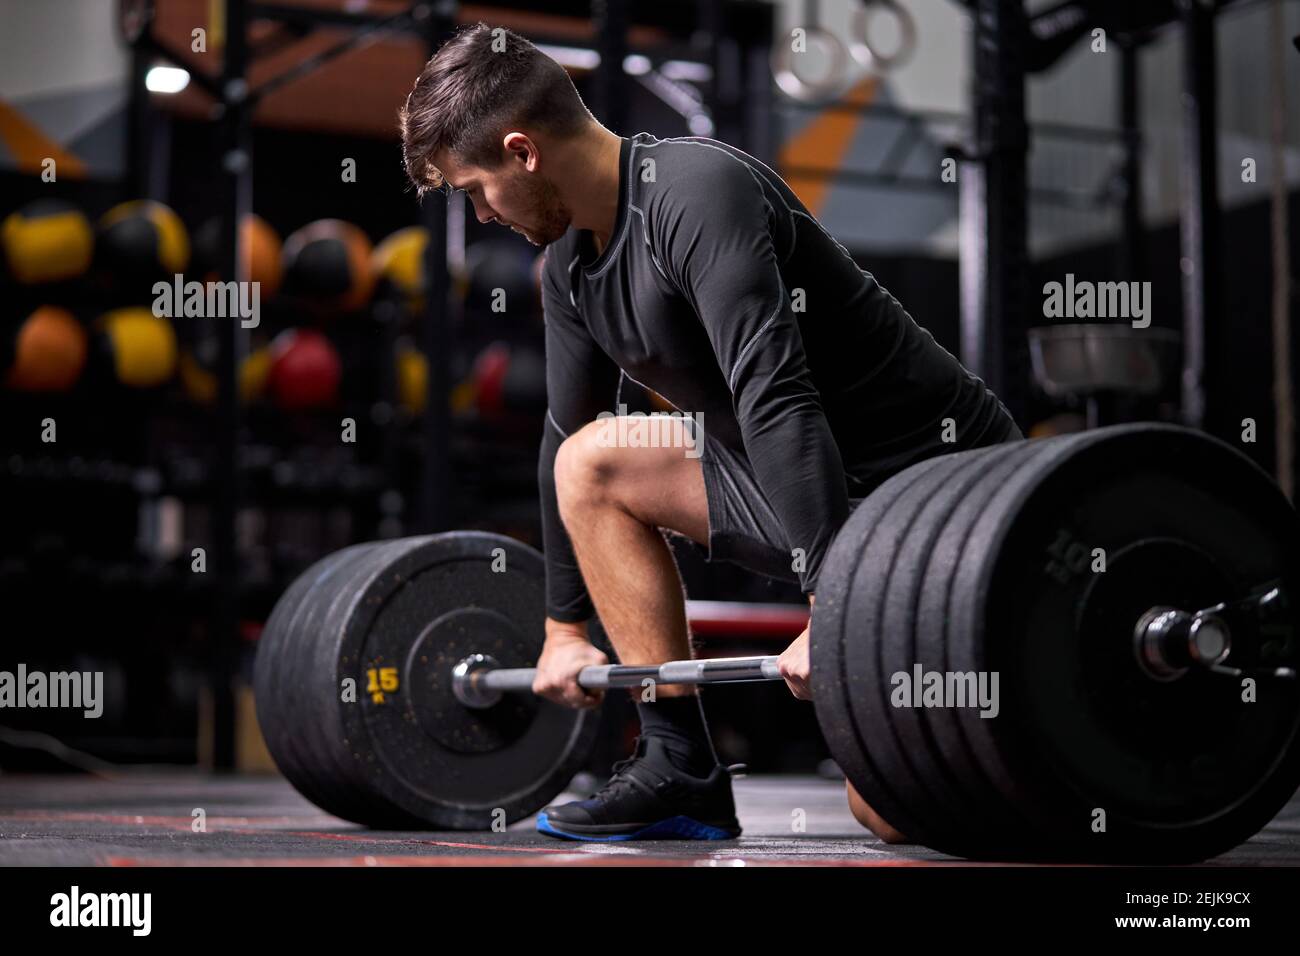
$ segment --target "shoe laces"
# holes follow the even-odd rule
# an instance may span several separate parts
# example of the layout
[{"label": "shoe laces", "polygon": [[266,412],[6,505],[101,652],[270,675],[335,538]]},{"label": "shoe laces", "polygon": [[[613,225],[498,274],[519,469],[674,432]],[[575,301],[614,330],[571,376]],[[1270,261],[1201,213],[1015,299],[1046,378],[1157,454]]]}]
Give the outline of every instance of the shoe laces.
[{"label": "shoe laces", "polygon": [[642,746],[642,741],[646,739],[645,735],[638,735],[634,737],[633,751],[631,755],[616,762],[612,766],[613,776],[617,776],[623,773],[635,762],[645,756]]},{"label": "shoe laces", "polygon": [[630,768],[644,756],[641,745],[642,735],[637,735],[634,739],[634,747],[632,755],[614,763],[612,767],[612,775],[600,789],[599,793],[614,795],[622,788],[639,786],[631,780]]}]

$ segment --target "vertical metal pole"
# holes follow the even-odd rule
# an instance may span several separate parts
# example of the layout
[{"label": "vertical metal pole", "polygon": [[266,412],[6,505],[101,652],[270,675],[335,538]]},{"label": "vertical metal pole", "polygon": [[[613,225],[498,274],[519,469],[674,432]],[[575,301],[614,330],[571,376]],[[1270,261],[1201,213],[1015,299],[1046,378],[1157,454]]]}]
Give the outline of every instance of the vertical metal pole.
[{"label": "vertical metal pole", "polygon": [[1119,107],[1123,155],[1121,170],[1124,186],[1119,250],[1120,258],[1120,271],[1126,281],[1143,281],[1146,277],[1145,233],[1142,212],[1141,166],[1142,146],[1140,107],[1140,44],[1131,37],[1120,41],[1120,71]]},{"label": "vertical metal pole", "polygon": [[770,63],[770,54],[774,38],[774,8],[768,7],[750,12],[743,55],[747,89],[744,95],[746,114],[744,138],[741,149],[771,166],[776,164],[776,110],[773,79]]},{"label": "vertical metal pole", "polygon": [[1183,49],[1183,151],[1181,221],[1184,363],[1182,383],[1182,413],[1187,424],[1217,430],[1206,398],[1219,384],[1224,353],[1221,344],[1208,341],[1223,325],[1218,246],[1220,213],[1217,194],[1216,63],[1214,9],[1206,0],[1180,0]]},{"label": "vertical metal pole", "polygon": [[699,0],[697,32],[692,40],[705,48],[712,75],[704,97],[704,102],[714,119],[716,129],[721,129],[723,118],[721,114],[722,99],[720,94],[723,80],[719,72],[719,44],[724,22],[723,0]]},{"label": "vertical metal pole", "polygon": [[629,86],[623,64],[627,54],[627,0],[592,0],[592,16],[598,28],[598,49],[601,59],[597,75],[597,117],[605,126],[618,135],[628,135]]},{"label": "vertical metal pole", "polygon": [[[239,621],[240,569],[235,525],[240,503],[240,412],[237,376],[238,355],[243,337],[238,318],[229,318],[216,323],[218,349],[217,362],[218,396],[214,434],[212,539],[209,572],[213,572],[213,658],[209,676],[214,705],[213,765],[226,769],[234,765],[234,698],[232,682],[237,670],[240,647]],[[220,145],[216,186],[220,194],[221,247],[220,272],[223,277],[247,281],[240,268],[238,223],[251,212],[252,160],[246,73],[248,60],[246,0],[225,0],[226,29],[221,81],[223,107],[218,129]]]},{"label": "vertical metal pole", "polygon": [[[130,190],[131,198],[150,197],[151,175],[154,152],[152,144],[149,97],[146,82],[150,61],[143,40],[137,40],[132,46],[130,61],[130,85],[128,97],[127,152],[127,174],[125,178]],[[159,200],[165,197],[153,196]]]},{"label": "vertical metal pole", "polygon": [[[1295,470],[1295,406],[1292,375],[1292,324],[1288,203],[1288,189],[1286,177],[1287,106],[1286,102],[1285,23],[1281,0],[1270,2],[1270,129],[1272,289],[1273,392],[1276,415],[1275,432],[1275,472],[1279,485],[1288,497],[1294,500]],[[1300,49],[1300,36],[1294,42]]]},{"label": "vertical metal pole", "polygon": [[724,0],[704,0],[700,9],[701,34],[707,41],[710,68],[712,74],[707,101],[714,124],[714,138],[747,149],[743,142],[746,104],[741,100],[746,78],[741,40],[728,18]]},{"label": "vertical metal pole", "polygon": [[976,157],[960,171],[961,340],[963,361],[995,391],[1014,416],[1022,419],[1025,407],[1025,383],[1028,373],[1026,329],[1028,250],[1026,198],[1028,131],[1025,115],[1023,44],[1028,28],[1021,0],[979,0],[974,9],[973,105]]},{"label": "vertical metal pole", "polygon": [[[424,462],[415,514],[415,525],[420,531],[428,533],[446,530],[452,523],[452,506],[450,381],[452,336],[449,304],[450,282],[447,264],[447,200],[441,192],[426,195],[421,207],[421,223],[428,231],[424,268],[427,280],[424,318],[419,341],[428,367],[428,389],[423,420]],[[447,5],[440,5],[423,23],[430,56],[451,36],[454,26]]]}]

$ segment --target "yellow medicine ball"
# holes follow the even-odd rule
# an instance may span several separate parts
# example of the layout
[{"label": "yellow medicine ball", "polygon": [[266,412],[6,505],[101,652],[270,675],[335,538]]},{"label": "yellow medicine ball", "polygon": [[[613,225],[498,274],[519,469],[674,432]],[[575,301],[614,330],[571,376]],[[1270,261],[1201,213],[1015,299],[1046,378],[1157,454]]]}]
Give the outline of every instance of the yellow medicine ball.
[{"label": "yellow medicine ball", "polygon": [[403,347],[398,350],[396,365],[399,403],[412,415],[418,415],[423,412],[426,404],[428,381],[428,367],[424,354],[410,347]]},{"label": "yellow medicine ball", "polygon": [[[217,397],[218,383],[212,367],[214,357],[201,356],[195,352],[187,350],[180,355],[178,370],[181,383],[186,393],[196,402],[207,405],[214,403]],[[265,392],[271,364],[270,350],[264,347],[254,350],[240,361],[238,374],[240,399],[245,404],[258,400]]]},{"label": "yellow medicine ball", "polygon": [[412,226],[398,230],[386,238],[376,247],[372,257],[372,269],[381,280],[387,280],[400,294],[404,305],[411,311],[421,311],[426,287],[424,261],[428,238],[428,230],[421,226]]},{"label": "yellow medicine ball", "polygon": [[28,204],[6,217],[0,227],[0,243],[10,274],[21,284],[36,284],[71,279],[84,273],[91,263],[94,245],[93,231],[86,216],[72,204],[58,200],[39,200]]},{"label": "yellow medicine ball", "polygon": [[178,358],[178,348],[174,329],[169,319],[156,317],[149,309],[134,307],[114,310],[102,315],[95,324],[106,340],[112,359],[112,366],[116,380],[124,385],[135,388],[150,388],[166,383],[175,374]]},{"label": "yellow medicine ball", "polygon": [[130,278],[149,278],[168,277],[185,271],[190,259],[190,244],[187,230],[178,215],[164,204],[151,200],[136,200],[116,205],[101,217],[98,226],[97,253],[103,267],[113,273],[121,273]]}]

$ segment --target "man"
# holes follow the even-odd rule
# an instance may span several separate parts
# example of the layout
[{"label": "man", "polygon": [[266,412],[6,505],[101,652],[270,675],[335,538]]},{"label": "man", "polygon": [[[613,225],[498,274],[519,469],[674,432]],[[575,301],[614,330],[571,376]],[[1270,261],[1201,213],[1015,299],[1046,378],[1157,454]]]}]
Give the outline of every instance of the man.
[{"label": "man", "polygon": [[[501,223],[547,250],[543,281],[549,407],[539,465],[547,571],[546,635],[534,691],[571,707],[596,707],[602,696],[577,686],[581,668],[608,661],[589,641],[585,624],[596,611],[621,662],[646,666],[691,656],[682,587],[664,529],[706,547],[709,559],[735,562],[760,573],[799,581],[811,605],[828,545],[854,505],[889,476],[923,458],[1021,437],[1006,409],[825,232],[775,172],[738,150],[706,138],[619,137],[590,116],[563,68],[516,34],[478,24],[455,35],[425,66],[400,114],[406,169],[418,189],[453,188],[466,191],[480,221]],[[718,764],[694,686],[658,686],[654,702],[637,702],[641,728],[635,752],[592,799],[551,807],[539,816],[539,831],[573,839],[728,838],[738,835],[729,770]],[[609,419],[640,385],[653,389],[691,417]],[[781,655],[781,672],[796,697],[809,699],[808,630]],[[848,786],[854,816],[884,839],[902,839]]]}]

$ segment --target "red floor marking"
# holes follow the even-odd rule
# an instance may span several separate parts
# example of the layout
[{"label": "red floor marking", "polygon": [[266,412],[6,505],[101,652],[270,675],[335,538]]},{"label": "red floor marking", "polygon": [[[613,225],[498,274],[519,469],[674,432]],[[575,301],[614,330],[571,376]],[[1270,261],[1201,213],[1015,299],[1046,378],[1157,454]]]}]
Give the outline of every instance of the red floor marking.
[{"label": "red floor marking", "polygon": [[[20,810],[0,815],[0,820],[6,819],[43,820],[63,822],[96,822],[132,825],[180,826],[189,829],[194,819],[191,815],[168,816],[96,813],[77,811]],[[256,817],[220,817],[210,816],[206,818],[207,825],[246,825],[253,824],[270,826],[302,824],[304,818],[300,816]]]},{"label": "red floor marking", "polygon": [[[924,861],[873,858],[867,859],[812,858],[795,855],[754,858],[662,857],[643,855],[576,853],[566,847],[530,846],[404,837],[373,836],[362,832],[340,832],[231,826],[227,821],[276,823],[301,821],[301,817],[208,818],[208,826],[218,825],[222,835],[279,836],[391,846],[421,846],[486,851],[483,855],[431,856],[373,855],[346,857],[212,858],[144,858],[113,856],[104,859],[107,866],[471,866],[528,865],[579,865],[706,866],[710,865],[779,866],[805,865],[814,866],[996,866],[1005,864],[970,863],[963,861]],[[93,822],[139,826],[149,825],[179,832],[192,832],[192,818],[185,816],[135,815],[32,810],[0,816],[30,820]]]},{"label": "red floor marking", "polygon": [[[404,837],[399,838],[368,835],[364,833],[300,830],[254,829],[247,826],[252,823],[268,827],[281,824],[301,824],[302,817],[208,817],[205,824],[210,828],[221,827],[223,833],[242,833],[263,836],[269,833],[316,839],[354,841],[384,844],[406,844],[440,846],[468,849],[499,850],[501,845]],[[136,826],[155,826],[169,829],[192,830],[193,818],[189,816],[171,816],[94,813],[73,811],[38,811],[32,810],[0,815],[0,820],[7,818],[59,822],[92,822]],[[555,852],[544,848],[515,847],[512,852]]]},{"label": "red floor marking", "polygon": [[[449,840],[426,839],[417,837],[394,837],[372,836],[362,833],[272,829],[272,824],[301,822],[302,817],[272,817],[262,818],[208,817],[206,823],[208,830],[195,833],[212,833],[217,826],[222,834],[254,835],[258,836],[279,835],[324,840],[352,841],[372,844],[428,846],[516,853],[554,853],[558,851],[545,847],[524,847]],[[188,816],[132,815],[61,811],[20,811],[0,816],[0,820],[11,818],[33,821],[91,822],[133,826],[152,826],[174,831],[193,832],[193,818]],[[265,829],[251,828],[246,825],[254,821],[267,825]]]},{"label": "red floor marking", "polygon": [[407,844],[437,846],[455,848],[499,851],[503,850],[520,853],[554,853],[558,851],[545,847],[523,847],[498,844],[486,844],[456,841],[414,838],[397,838],[371,837],[358,833],[337,833],[314,831],[277,831],[288,835],[333,840],[388,844]]},{"label": "red floor marking", "polygon": [[[355,833],[275,829],[270,824],[301,823],[301,817],[255,818],[209,817],[206,821],[207,831],[193,831],[193,818],[188,816],[133,815],[50,811],[21,811],[7,816],[30,821],[73,822],[90,822],[132,826],[150,826],[178,832],[194,832],[198,835],[219,832],[225,835],[280,835],[314,839],[352,841],[377,844],[422,845],[464,849],[501,850],[499,845],[415,838],[393,838]],[[515,847],[511,852],[556,852],[547,848]],[[265,828],[247,827],[248,822],[255,821],[266,824]],[[0,820],[6,819],[6,815],[0,815]]]},{"label": "red floor marking", "polygon": [[562,851],[547,851],[548,855],[514,858],[467,856],[389,856],[222,858],[214,860],[110,856],[105,858],[104,865],[116,867],[458,867],[550,866],[723,867],[803,867],[972,867],[997,866],[1001,864],[975,864],[957,861],[873,860],[845,860],[830,858],[749,859],[741,857],[715,858],[684,858],[575,853]]}]

